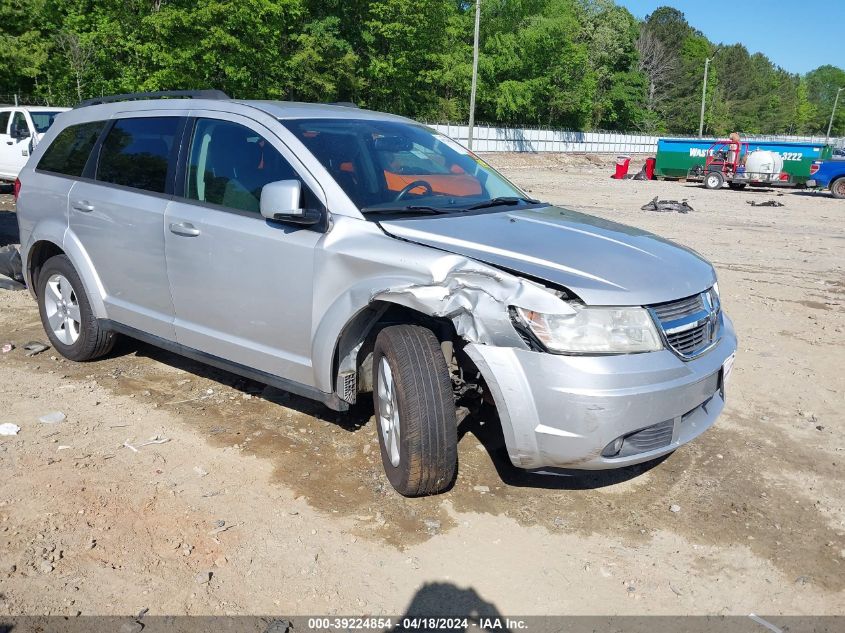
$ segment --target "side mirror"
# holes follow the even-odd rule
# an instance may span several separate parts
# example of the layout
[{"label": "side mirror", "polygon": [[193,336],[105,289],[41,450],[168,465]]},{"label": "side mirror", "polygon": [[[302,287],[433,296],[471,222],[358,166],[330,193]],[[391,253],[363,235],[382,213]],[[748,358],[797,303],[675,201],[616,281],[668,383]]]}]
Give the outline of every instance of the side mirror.
[{"label": "side mirror", "polygon": [[15,126],[12,127],[10,136],[15,139],[20,140],[24,139],[29,138],[30,134],[28,128],[25,123],[24,124]]},{"label": "side mirror", "polygon": [[301,183],[297,180],[285,180],[268,183],[262,189],[260,199],[260,212],[266,219],[277,219],[277,215],[296,217],[304,214],[304,210],[300,207],[301,191]]},{"label": "side mirror", "polygon": [[300,204],[302,191],[300,180],[284,180],[269,183],[262,188],[260,199],[260,211],[262,216],[268,219],[306,225],[312,225],[320,222],[322,215],[319,211],[302,208]]}]

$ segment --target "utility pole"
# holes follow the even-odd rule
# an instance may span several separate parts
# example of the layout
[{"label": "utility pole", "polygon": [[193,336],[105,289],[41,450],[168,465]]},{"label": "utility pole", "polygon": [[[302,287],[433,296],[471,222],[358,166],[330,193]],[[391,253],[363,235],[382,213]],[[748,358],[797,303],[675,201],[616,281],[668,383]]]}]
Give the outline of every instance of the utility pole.
[{"label": "utility pole", "polygon": [[826,135],[825,144],[828,144],[832,128],[834,118],[838,103],[839,96],[842,91],[845,90],[845,87],[840,87],[837,91],[831,115],[829,124]]},{"label": "utility pole", "polygon": [[471,89],[469,115],[468,148],[471,150],[473,146],[473,139],[475,112],[479,51],[479,32],[480,22],[481,0],[476,0],[475,17],[473,55],[473,63]]},{"label": "utility pole", "polygon": [[706,97],[706,93],[708,77],[708,72],[709,66],[712,60],[711,58],[706,58],[705,62],[705,66],[703,84],[700,116],[699,135],[698,133],[699,139],[703,137],[704,120]]}]

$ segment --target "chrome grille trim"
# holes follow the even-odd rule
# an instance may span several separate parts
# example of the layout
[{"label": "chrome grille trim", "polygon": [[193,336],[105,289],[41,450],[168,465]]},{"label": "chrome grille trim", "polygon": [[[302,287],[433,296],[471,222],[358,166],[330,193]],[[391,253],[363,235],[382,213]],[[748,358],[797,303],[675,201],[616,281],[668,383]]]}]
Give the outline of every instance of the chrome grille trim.
[{"label": "chrome grille trim", "polygon": [[713,288],[704,292],[672,302],[668,302],[651,306],[649,309],[656,321],[660,325],[665,342],[677,355],[687,360],[700,356],[716,344],[720,338],[722,319],[721,308],[718,296]]},{"label": "chrome grille trim", "polygon": [[704,307],[700,294],[671,303],[658,305],[653,308],[658,317],[662,321],[669,321],[688,316],[701,311]]}]

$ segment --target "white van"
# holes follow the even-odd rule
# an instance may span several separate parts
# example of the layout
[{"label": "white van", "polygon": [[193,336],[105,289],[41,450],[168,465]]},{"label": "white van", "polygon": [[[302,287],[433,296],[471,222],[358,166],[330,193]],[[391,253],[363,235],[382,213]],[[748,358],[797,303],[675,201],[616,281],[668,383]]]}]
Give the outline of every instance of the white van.
[{"label": "white van", "polygon": [[70,108],[24,106],[12,107],[0,107],[0,181],[14,181],[25,164],[32,150],[52,124],[58,114]]}]

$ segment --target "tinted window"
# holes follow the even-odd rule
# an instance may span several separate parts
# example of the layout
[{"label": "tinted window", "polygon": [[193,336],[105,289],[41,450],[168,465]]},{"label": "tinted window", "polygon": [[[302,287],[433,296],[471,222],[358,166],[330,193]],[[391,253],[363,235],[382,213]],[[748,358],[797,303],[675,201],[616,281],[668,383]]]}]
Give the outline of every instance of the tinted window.
[{"label": "tinted window", "polygon": [[116,121],[104,140],[99,157],[96,180],[164,194],[169,165],[179,121],[179,117],[151,117],[123,119]]},{"label": "tinted window", "polygon": [[61,112],[59,111],[32,111],[30,114],[37,133],[40,134],[46,132],[53,123],[55,119]]},{"label": "tinted window", "polygon": [[4,134],[7,133],[9,120],[11,113],[10,111],[0,112],[0,134]]},{"label": "tinted window", "polygon": [[89,155],[105,123],[101,121],[69,126],[60,132],[47,149],[38,164],[36,169],[78,177],[82,174]]},{"label": "tinted window", "polygon": [[288,162],[257,132],[236,123],[206,119],[198,119],[193,136],[187,173],[186,196],[191,199],[220,205],[235,209],[258,213],[261,192],[265,184],[279,180],[298,179],[296,172]]}]

